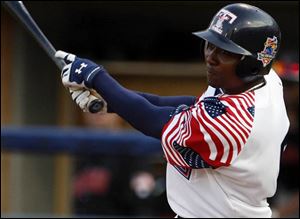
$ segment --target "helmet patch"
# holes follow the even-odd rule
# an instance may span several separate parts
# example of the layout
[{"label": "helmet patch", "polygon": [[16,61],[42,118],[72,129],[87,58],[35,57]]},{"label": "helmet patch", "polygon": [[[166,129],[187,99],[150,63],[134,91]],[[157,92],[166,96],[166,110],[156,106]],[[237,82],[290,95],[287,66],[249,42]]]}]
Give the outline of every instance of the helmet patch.
[{"label": "helmet patch", "polygon": [[218,19],[211,27],[211,29],[215,31],[220,34],[222,34],[223,30],[223,23],[224,21],[228,21],[229,24],[232,24],[237,17],[237,16],[232,13],[229,11],[225,9],[221,9],[218,13],[217,15],[217,19]]},{"label": "helmet patch", "polygon": [[261,61],[263,63],[263,67],[266,67],[272,60],[275,56],[277,52],[277,50],[276,52],[278,44],[277,37],[275,36],[272,37],[274,38],[270,38],[268,37],[264,44],[264,50],[259,53],[257,53],[258,57],[257,56],[257,60]]}]

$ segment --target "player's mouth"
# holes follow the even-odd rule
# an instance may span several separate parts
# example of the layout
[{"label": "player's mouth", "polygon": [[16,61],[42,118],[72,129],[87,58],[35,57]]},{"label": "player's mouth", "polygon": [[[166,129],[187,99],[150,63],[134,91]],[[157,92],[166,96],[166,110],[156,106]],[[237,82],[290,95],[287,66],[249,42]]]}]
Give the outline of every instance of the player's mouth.
[{"label": "player's mouth", "polygon": [[219,75],[217,71],[216,71],[212,68],[213,67],[207,66],[207,81],[210,86],[214,87],[218,87],[219,83],[219,79],[218,75]]},{"label": "player's mouth", "polygon": [[216,75],[216,71],[212,68],[208,66],[207,67],[207,74],[210,75]]}]

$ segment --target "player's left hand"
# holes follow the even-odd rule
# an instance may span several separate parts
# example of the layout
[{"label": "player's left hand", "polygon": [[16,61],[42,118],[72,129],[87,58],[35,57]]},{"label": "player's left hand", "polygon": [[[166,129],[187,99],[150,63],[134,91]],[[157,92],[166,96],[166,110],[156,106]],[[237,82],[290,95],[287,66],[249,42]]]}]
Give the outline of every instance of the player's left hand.
[{"label": "player's left hand", "polygon": [[102,70],[104,70],[103,66],[97,64],[87,59],[84,59],[77,57],[73,54],[71,54],[60,50],[55,53],[55,57],[59,59],[64,60],[66,64],[62,70],[61,76],[62,78],[62,83],[63,83],[65,87],[82,88],[86,88],[90,89],[93,88],[92,85],[93,78]]}]

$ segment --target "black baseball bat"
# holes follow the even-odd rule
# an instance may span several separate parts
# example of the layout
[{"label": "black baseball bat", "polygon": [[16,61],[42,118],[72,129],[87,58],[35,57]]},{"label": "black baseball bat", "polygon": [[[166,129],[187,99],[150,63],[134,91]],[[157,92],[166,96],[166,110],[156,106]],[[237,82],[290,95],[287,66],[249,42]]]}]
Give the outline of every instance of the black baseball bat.
[{"label": "black baseball bat", "polygon": [[[30,14],[24,5],[22,1],[3,1],[4,5],[8,7],[13,14],[26,28],[31,34],[34,38],[58,67],[61,71],[64,66],[66,66],[64,62],[56,58],[55,57],[56,50],[47,38],[43,33],[31,16]],[[97,98],[90,102],[88,105],[89,112],[94,113],[101,111],[101,110],[104,106],[104,102],[100,99]]]}]

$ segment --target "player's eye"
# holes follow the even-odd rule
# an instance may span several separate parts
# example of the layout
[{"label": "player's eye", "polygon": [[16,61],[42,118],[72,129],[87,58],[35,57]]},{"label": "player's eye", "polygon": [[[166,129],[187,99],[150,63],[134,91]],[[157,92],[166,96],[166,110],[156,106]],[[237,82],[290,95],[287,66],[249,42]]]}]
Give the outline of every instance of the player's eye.
[{"label": "player's eye", "polygon": [[231,55],[232,53],[225,50],[221,50],[220,53],[226,55]]},{"label": "player's eye", "polygon": [[217,46],[212,45],[214,44],[208,43],[207,42],[206,49],[211,50],[212,50]]}]

